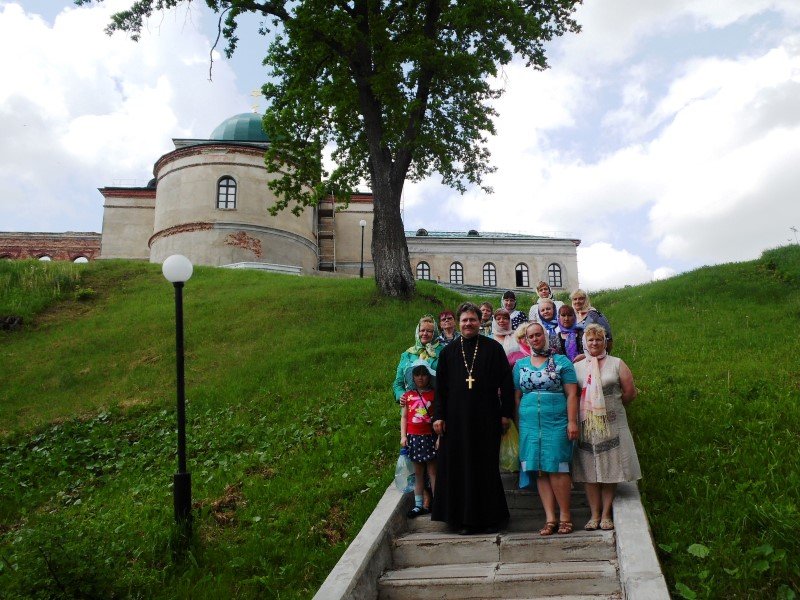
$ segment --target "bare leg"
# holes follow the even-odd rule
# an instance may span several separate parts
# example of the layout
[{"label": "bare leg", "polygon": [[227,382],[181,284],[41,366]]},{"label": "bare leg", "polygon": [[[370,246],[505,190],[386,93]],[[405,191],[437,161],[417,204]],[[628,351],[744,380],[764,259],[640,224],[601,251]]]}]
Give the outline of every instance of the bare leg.
[{"label": "bare leg", "polygon": [[602,497],[602,519],[611,519],[612,506],[617,486],[617,483],[604,483],[599,485]]},{"label": "bare leg", "polygon": [[[422,492],[423,496],[423,507],[430,510],[432,502],[431,492],[425,486]],[[421,477],[424,487],[424,482],[425,470],[428,465],[433,463],[421,463],[423,473]],[[416,479],[420,478],[418,475]],[[430,473],[430,470],[427,471]]]},{"label": "bare leg", "polygon": [[436,461],[431,461],[426,463],[432,491],[435,496],[436,490]]},{"label": "bare leg", "polygon": [[537,488],[544,510],[545,510],[546,522],[556,522],[556,499],[550,480],[550,473],[540,473],[537,479]]},{"label": "bare leg", "polygon": [[415,496],[423,495],[424,487],[425,463],[418,463],[414,463],[415,478],[415,482],[414,491]]},{"label": "bare leg", "polygon": [[591,519],[598,521],[601,519],[601,484],[597,483],[585,483],[584,487],[591,513]]},{"label": "bare leg", "polygon": [[570,502],[571,498],[571,478],[569,473],[550,473],[549,476],[551,486],[559,507],[559,521],[566,522],[571,522]]}]

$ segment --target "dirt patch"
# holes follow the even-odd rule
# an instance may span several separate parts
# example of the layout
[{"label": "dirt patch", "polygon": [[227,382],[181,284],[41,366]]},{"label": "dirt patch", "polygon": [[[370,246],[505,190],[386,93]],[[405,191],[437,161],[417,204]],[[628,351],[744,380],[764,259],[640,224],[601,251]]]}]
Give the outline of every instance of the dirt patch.
[{"label": "dirt patch", "polygon": [[262,477],[265,479],[271,479],[276,475],[276,471],[274,469],[264,466],[254,466],[246,469],[245,473],[249,475],[257,475]]},{"label": "dirt patch", "polygon": [[228,526],[236,524],[237,520],[237,510],[246,504],[242,491],[243,485],[242,481],[226,486],[222,496],[214,500],[204,499],[194,503],[194,508],[199,509],[205,506],[209,506],[211,515],[219,525]]},{"label": "dirt patch", "polygon": [[339,505],[333,505],[329,511],[325,519],[312,528],[321,534],[328,542],[332,546],[341,542],[346,538],[348,515],[346,511]]}]

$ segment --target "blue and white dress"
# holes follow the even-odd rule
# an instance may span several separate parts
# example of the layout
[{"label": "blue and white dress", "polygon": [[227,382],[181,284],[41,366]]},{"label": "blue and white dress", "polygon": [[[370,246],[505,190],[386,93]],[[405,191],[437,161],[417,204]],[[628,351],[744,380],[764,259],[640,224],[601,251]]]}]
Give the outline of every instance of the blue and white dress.
[{"label": "blue and white dress", "polygon": [[513,374],[515,389],[522,392],[519,409],[520,461],[520,487],[527,487],[532,479],[531,474],[538,471],[551,472],[567,472],[572,455],[573,443],[567,436],[567,400],[562,385],[578,383],[575,370],[570,360],[565,355],[552,355],[539,367],[533,366],[529,357],[519,360],[514,367]]}]

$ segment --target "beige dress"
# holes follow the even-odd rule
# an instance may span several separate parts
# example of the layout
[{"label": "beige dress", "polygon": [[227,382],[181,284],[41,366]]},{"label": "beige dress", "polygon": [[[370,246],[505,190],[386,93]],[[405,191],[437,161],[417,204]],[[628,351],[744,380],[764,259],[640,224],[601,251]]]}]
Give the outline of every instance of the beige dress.
[{"label": "beige dress", "polygon": [[[594,444],[583,440],[583,435],[579,440],[573,454],[572,475],[574,482],[605,483],[616,483],[641,479],[640,467],[633,440],[628,426],[626,412],[621,399],[622,392],[619,377],[621,359],[608,355],[605,360],[600,372],[603,385],[603,391],[611,433],[608,439]],[[575,364],[579,387],[584,385],[588,370],[588,361],[584,360]]]}]

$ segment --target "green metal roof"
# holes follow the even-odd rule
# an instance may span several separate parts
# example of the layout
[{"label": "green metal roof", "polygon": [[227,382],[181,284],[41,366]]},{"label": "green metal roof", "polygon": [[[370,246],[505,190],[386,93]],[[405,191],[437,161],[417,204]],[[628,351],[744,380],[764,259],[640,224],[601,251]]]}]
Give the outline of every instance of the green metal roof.
[{"label": "green metal roof", "polygon": [[257,142],[264,143],[269,141],[262,127],[262,117],[254,113],[241,113],[227,119],[217,126],[211,134],[210,139],[220,141],[253,142]]}]

